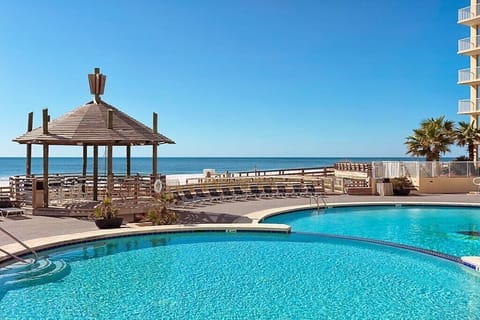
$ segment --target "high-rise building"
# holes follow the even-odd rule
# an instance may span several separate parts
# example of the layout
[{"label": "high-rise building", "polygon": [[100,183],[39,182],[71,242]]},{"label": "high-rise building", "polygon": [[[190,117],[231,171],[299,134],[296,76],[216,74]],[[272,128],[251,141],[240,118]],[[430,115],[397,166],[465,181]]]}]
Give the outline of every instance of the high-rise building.
[{"label": "high-rise building", "polygon": [[[480,79],[480,67],[479,63],[480,47],[480,36],[479,32],[480,20],[480,9],[479,0],[470,0],[470,6],[458,10],[458,24],[467,26],[470,30],[470,37],[458,40],[458,54],[468,56],[470,60],[470,67],[465,69],[459,70],[458,77],[458,84],[469,86],[470,90],[470,98],[459,100],[458,109],[458,114],[469,115],[470,117],[470,122],[475,122],[474,126],[478,128],[478,119],[480,112],[480,97],[479,93]],[[478,146],[475,147],[475,159],[478,159]]]}]

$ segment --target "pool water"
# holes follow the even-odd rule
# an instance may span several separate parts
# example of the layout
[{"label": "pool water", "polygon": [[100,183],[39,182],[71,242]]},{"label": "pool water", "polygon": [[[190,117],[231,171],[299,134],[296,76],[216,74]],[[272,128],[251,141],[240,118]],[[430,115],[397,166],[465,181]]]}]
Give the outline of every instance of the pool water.
[{"label": "pool water", "polygon": [[480,208],[470,207],[411,206],[396,207],[392,206],[359,206],[355,207],[336,207],[325,210],[307,210],[294,212],[271,217],[264,221],[268,223],[284,223],[290,225],[293,231],[304,231],[361,237],[381,240],[404,244],[440,252],[456,256],[480,255],[480,236],[474,235],[480,231]]},{"label": "pool water", "polygon": [[112,239],[83,244],[41,253],[53,261],[65,261],[69,266],[68,272],[61,278],[17,287],[13,285],[0,287],[0,312],[2,319],[318,319],[455,319],[477,318],[480,311],[480,277],[475,271],[456,263],[406,250],[312,235],[260,233],[209,233],[163,234]]}]

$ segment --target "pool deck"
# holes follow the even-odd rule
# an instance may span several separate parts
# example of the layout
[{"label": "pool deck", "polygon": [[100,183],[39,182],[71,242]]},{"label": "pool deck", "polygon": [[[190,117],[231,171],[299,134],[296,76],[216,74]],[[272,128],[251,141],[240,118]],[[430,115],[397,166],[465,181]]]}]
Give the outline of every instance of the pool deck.
[{"label": "pool deck", "polygon": [[[297,198],[271,198],[254,200],[213,203],[205,203],[201,206],[180,209],[179,216],[181,224],[172,226],[141,226],[137,224],[128,224],[119,229],[107,230],[98,230],[93,221],[83,219],[35,216],[30,215],[22,216],[12,216],[0,219],[0,226],[8,231],[33,248],[40,249],[53,245],[60,245],[69,243],[122,235],[141,234],[157,232],[193,231],[206,230],[238,231],[242,230],[280,232],[290,232],[290,227],[285,225],[257,224],[261,219],[279,212],[286,212],[298,209],[316,207],[316,202],[310,202],[310,198],[301,197]],[[394,196],[363,196],[341,195],[328,195],[324,198],[328,206],[363,204],[372,204],[376,205],[387,204],[450,204],[476,206],[480,206],[480,195],[474,194],[439,194],[435,195],[416,194],[404,197]],[[24,252],[24,248],[4,234],[0,232],[0,248],[12,252],[19,253]],[[466,262],[480,269],[480,257],[466,257]],[[0,252],[0,261],[7,259],[4,254]]]}]

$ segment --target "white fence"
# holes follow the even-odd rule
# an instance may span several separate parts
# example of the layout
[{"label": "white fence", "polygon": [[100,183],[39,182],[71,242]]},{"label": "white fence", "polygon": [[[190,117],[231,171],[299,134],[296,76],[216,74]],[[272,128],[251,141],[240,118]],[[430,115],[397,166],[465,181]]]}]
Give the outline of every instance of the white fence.
[{"label": "white fence", "polygon": [[381,162],[373,162],[372,165],[373,169],[372,172],[373,178],[391,178],[405,176],[415,178],[446,177],[476,177],[480,176],[480,163],[459,161],[442,162],[402,161],[385,161]]}]

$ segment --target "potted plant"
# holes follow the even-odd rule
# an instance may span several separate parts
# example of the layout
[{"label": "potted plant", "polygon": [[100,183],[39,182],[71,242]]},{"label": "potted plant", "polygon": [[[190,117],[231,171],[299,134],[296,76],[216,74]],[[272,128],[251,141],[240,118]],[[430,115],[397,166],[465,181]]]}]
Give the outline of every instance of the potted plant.
[{"label": "potted plant", "polygon": [[410,181],[407,177],[403,176],[402,177],[398,177],[390,179],[391,184],[392,182],[393,194],[396,195],[401,195],[405,196],[409,194],[413,187]]},{"label": "potted plant", "polygon": [[156,200],[156,205],[148,212],[147,219],[154,225],[162,225],[173,224],[177,221],[177,217],[175,211],[169,208],[169,204],[175,201],[175,200],[172,194],[161,193]]},{"label": "potted plant", "polygon": [[117,217],[118,209],[113,203],[111,198],[105,197],[101,203],[97,206],[92,214],[92,218],[93,218],[97,227],[101,229],[118,228],[120,227],[123,221],[123,217]]}]

